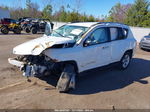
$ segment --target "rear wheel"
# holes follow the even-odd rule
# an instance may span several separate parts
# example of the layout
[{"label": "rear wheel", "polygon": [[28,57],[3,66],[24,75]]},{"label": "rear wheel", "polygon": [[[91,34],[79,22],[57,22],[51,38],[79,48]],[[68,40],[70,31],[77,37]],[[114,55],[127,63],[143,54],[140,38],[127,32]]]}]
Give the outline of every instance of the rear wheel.
[{"label": "rear wheel", "polygon": [[31,30],[32,34],[36,34],[37,32],[37,28],[33,27]]},{"label": "rear wheel", "polygon": [[126,52],[119,63],[119,68],[123,70],[127,68],[129,66],[131,59],[131,53],[130,52]]},{"label": "rear wheel", "polygon": [[21,28],[17,27],[15,28],[14,29],[14,33],[17,34],[21,34]]},{"label": "rear wheel", "polygon": [[8,34],[9,33],[9,29],[7,27],[3,27],[2,26],[1,31],[3,34]]},{"label": "rear wheel", "polygon": [[25,28],[26,33],[30,33],[30,32],[29,28]]}]

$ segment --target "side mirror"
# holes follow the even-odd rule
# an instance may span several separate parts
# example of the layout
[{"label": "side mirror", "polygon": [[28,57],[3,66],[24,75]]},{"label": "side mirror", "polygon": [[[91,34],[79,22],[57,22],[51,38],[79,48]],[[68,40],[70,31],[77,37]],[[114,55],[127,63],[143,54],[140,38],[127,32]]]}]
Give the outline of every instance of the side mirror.
[{"label": "side mirror", "polygon": [[83,45],[85,47],[89,46],[91,44],[91,40],[89,39],[85,40],[85,41]]},{"label": "side mirror", "polygon": [[46,26],[45,27],[45,35],[49,35],[52,31],[52,30],[50,22],[47,22]]}]

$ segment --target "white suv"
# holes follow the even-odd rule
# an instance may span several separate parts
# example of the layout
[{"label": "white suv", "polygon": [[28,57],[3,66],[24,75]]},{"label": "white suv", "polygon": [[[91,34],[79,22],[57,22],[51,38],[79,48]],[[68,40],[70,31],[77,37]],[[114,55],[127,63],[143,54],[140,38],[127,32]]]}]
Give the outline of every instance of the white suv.
[{"label": "white suv", "polygon": [[118,62],[118,66],[122,69],[126,69],[128,66],[133,55],[134,55],[136,46],[136,41],[129,27],[126,25],[118,23],[106,22],[102,23],[96,22],[80,22],[76,23],[70,23],[62,26],[54,30],[51,30],[50,22],[47,24],[45,34],[41,37],[22,44],[17,46],[13,50],[13,54],[20,55],[15,58],[8,58],[9,63],[17,66],[23,71],[23,75],[28,77],[30,76],[34,76],[38,77],[46,75],[55,74],[60,76],[57,85],[58,90],[64,92],[69,90],[69,88],[75,88],[75,76],[80,73],[80,72],[99,67],[111,64],[112,63]]}]

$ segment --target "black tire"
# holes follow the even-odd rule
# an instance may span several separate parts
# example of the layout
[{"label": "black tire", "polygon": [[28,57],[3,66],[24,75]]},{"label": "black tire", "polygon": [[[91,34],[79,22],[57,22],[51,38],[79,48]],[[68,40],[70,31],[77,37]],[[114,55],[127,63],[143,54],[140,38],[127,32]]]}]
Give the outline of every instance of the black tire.
[{"label": "black tire", "polygon": [[21,28],[17,27],[15,28],[14,28],[13,32],[16,34],[21,34]]},{"label": "black tire", "polygon": [[1,31],[3,34],[8,34],[9,33],[9,29],[7,27],[3,27],[2,26]]},{"label": "black tire", "polygon": [[26,33],[30,33],[30,32],[29,28],[25,28]]},{"label": "black tire", "polygon": [[36,34],[37,32],[37,28],[34,27],[32,28],[31,29],[32,34]]},{"label": "black tire", "polygon": [[119,69],[123,70],[127,69],[129,65],[131,60],[132,54],[131,52],[125,52],[125,53],[121,59],[118,66],[119,68]]},{"label": "black tire", "polygon": [[57,83],[57,87],[56,87],[59,91],[59,92],[63,93],[61,92],[65,93],[64,92],[66,93],[67,91],[68,93],[71,88],[69,88],[71,80],[72,77],[75,76],[76,72],[75,74],[74,66],[70,64],[66,64],[68,65],[65,65],[63,72],[62,72],[60,77]]},{"label": "black tire", "polygon": [[144,48],[140,47],[139,46],[140,50],[146,50]]}]

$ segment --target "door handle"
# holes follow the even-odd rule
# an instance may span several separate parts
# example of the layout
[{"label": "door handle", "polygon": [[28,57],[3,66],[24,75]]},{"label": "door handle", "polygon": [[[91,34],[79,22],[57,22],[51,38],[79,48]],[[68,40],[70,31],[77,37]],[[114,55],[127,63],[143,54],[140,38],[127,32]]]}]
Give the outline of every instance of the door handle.
[{"label": "door handle", "polygon": [[108,46],[103,46],[102,49],[106,49],[110,47]]}]

